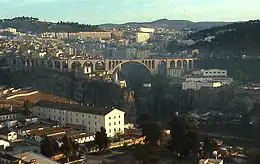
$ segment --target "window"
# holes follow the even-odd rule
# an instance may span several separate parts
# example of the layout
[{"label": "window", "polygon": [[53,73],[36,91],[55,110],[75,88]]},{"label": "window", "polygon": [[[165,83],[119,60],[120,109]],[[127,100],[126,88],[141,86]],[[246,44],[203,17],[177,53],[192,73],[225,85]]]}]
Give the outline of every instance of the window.
[{"label": "window", "polygon": [[114,122],[114,125],[116,125],[116,122]]},{"label": "window", "polygon": [[78,123],[78,119],[76,119],[76,123]]},{"label": "window", "polygon": [[114,119],[116,119],[116,116],[114,116]]},{"label": "window", "polygon": [[90,115],[88,115],[88,118],[90,118]]},{"label": "window", "polygon": [[109,123],[109,126],[111,126],[111,123]]},{"label": "window", "polygon": [[95,122],[95,125],[97,125],[97,122]]},{"label": "window", "polygon": [[96,115],[95,118],[96,119],[97,119]]},{"label": "window", "polygon": [[78,116],[78,113],[76,113],[76,116]]},{"label": "window", "polygon": [[121,131],[120,127],[119,129],[119,133]]},{"label": "window", "polygon": [[120,114],[119,117],[120,119]]},{"label": "window", "polygon": [[114,132],[116,132],[116,128],[115,127]]},{"label": "window", "polygon": [[90,125],[90,120],[89,123]]},{"label": "window", "polygon": [[120,125],[120,120],[119,123]]},{"label": "window", "polygon": [[109,117],[109,121],[111,118],[112,117]]},{"label": "window", "polygon": [[82,114],[82,117],[84,117],[84,114]]},{"label": "window", "polygon": [[111,133],[111,129],[109,129],[109,133]]},{"label": "window", "polygon": [[92,128],[89,128],[89,132],[91,129]]}]

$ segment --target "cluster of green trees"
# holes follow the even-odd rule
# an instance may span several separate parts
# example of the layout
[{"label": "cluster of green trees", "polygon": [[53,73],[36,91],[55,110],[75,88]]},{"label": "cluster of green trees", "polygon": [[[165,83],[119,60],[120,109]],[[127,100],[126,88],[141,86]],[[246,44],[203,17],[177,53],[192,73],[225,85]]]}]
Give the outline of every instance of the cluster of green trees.
[{"label": "cluster of green trees", "polygon": [[[170,149],[176,156],[177,159],[181,156],[189,156],[191,155],[197,157],[198,155],[205,158],[212,156],[213,151],[217,149],[217,143],[213,139],[208,137],[202,138],[200,137],[198,128],[197,121],[185,113],[178,115],[174,115],[168,126],[170,130],[171,139],[168,143],[166,148]],[[147,116],[143,117],[143,121],[140,125],[142,132],[143,136],[146,136],[145,140],[147,144],[156,146],[161,143],[159,141],[163,138],[163,134],[162,130],[163,128],[161,123],[152,121],[148,114]],[[203,141],[203,145],[200,144],[201,141]]]},{"label": "cluster of green trees", "polygon": [[33,107],[33,103],[28,100],[27,99],[24,103],[23,108],[24,106],[23,114],[26,116],[30,116],[32,114],[31,109]]},{"label": "cluster of green trees", "polygon": [[204,59],[196,61],[196,66],[199,68],[204,68],[206,69],[211,68],[215,68],[226,69],[228,72],[229,76],[231,76],[235,80],[247,84],[245,83],[252,82],[258,82],[260,81],[260,77],[258,75],[258,71],[260,68],[260,61],[255,59]]},{"label": "cluster of green trees", "polygon": [[74,141],[69,137],[65,135],[61,140],[62,145],[60,147],[57,141],[52,139],[48,137],[45,137],[42,141],[40,146],[41,152],[41,154],[47,157],[51,157],[56,155],[60,153],[63,153],[66,157],[67,158],[75,157],[77,155],[78,149],[79,146],[77,142]]},{"label": "cluster of green trees", "polygon": [[0,27],[2,28],[6,28],[10,27],[18,29],[19,31],[26,32],[30,31],[34,33],[49,32],[75,32],[94,31],[101,31],[99,27],[97,26],[86,24],[88,25],[82,24],[80,24],[76,22],[59,22],[55,23],[43,21],[39,21],[39,19],[37,18],[30,17],[26,17],[22,16],[24,17],[17,17],[10,19],[0,19]]},{"label": "cluster of green trees", "polygon": [[[253,20],[248,22],[236,23],[232,24],[221,27],[217,27],[203,31],[193,34],[191,34],[190,38],[197,40],[210,35],[216,36],[217,37],[211,41],[213,42],[202,43],[204,42],[199,42],[193,46],[193,48],[197,48],[201,50],[202,53],[207,54],[212,54],[212,53],[216,55],[216,57],[226,57],[228,56],[232,58],[233,57],[241,57],[241,55],[255,56],[259,56],[259,46],[257,46],[260,40],[260,31],[259,33],[260,21],[258,20]],[[217,32],[223,30],[229,30],[224,32],[223,33],[217,34]]]},{"label": "cluster of green trees", "polygon": [[193,109],[194,101],[194,97],[192,93],[188,91],[183,91],[180,87],[172,86],[171,86],[168,78],[163,76],[157,76],[152,78],[152,86],[153,87],[148,90],[141,88],[135,90],[135,104],[137,108],[137,113],[139,117],[144,113],[148,113],[151,115],[152,119],[156,121],[160,121],[164,124],[171,119],[172,115],[176,112],[181,111],[186,112],[184,111],[189,111]]},{"label": "cluster of green trees", "polygon": [[109,142],[108,144],[108,138],[106,133],[106,129],[103,127],[101,127],[99,132],[98,130],[95,135],[95,139],[94,142],[98,147],[99,151],[106,150],[108,147]]},{"label": "cluster of green trees", "polygon": [[[258,20],[252,20],[247,22],[242,22],[230,24],[223,26],[215,27],[199,31],[200,32],[192,33],[186,37],[195,41],[196,41],[196,44],[190,46],[186,45],[179,45],[176,41],[172,41],[168,46],[168,51],[173,53],[177,53],[184,49],[189,50],[199,49],[201,54],[205,57],[209,57],[213,55],[214,57],[219,58],[241,58],[242,55],[253,56],[258,57],[260,48],[257,46],[260,41],[260,31],[259,33],[260,21]],[[211,40],[211,43],[203,40],[208,36],[215,36],[215,38]]]},{"label": "cluster of green trees", "polygon": [[91,80],[83,84],[83,91],[82,102],[85,104],[92,104],[96,106],[118,107],[125,108],[127,105],[128,104],[127,99],[130,95],[130,91],[126,88],[120,88],[120,86],[116,84],[112,83],[107,83],[109,82]]},{"label": "cluster of green trees", "polygon": [[[42,141],[40,145],[41,153],[42,154],[47,157],[51,157],[61,153],[63,153],[67,159],[76,157],[79,155],[79,151],[80,151],[78,142],[72,140],[72,138],[71,138],[66,135],[59,141],[55,140],[49,137],[45,137]],[[108,138],[106,133],[106,129],[103,127],[102,127],[99,129],[101,130],[96,132],[95,137],[94,143],[100,152],[107,149],[109,144]],[[86,153],[84,150],[83,153]],[[59,144],[60,142],[60,146]]]}]

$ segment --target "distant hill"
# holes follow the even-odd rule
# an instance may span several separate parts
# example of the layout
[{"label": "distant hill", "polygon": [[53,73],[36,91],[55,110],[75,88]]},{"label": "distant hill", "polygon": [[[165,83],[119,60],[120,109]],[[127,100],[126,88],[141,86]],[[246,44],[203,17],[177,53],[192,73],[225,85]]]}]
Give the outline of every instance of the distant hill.
[{"label": "distant hill", "polygon": [[[197,43],[190,47],[193,48],[198,48],[199,50],[207,55],[212,54],[216,57],[241,57],[242,55],[253,56],[253,57],[260,56],[260,45],[259,47],[260,39],[260,20],[251,20],[251,21],[236,23],[231,24],[219,27],[212,28],[203,30],[189,35],[188,38],[193,40]],[[211,36],[216,37],[209,42],[204,40],[205,38]]]},{"label": "distant hill", "polygon": [[41,21],[37,18],[29,17],[14,17],[16,18],[8,19],[0,19],[0,28],[5,28],[12,27],[17,29],[18,31],[23,32],[41,33],[42,32],[71,32],[90,31],[101,31],[99,27],[100,26],[95,26],[87,24],[88,25],[82,24],[80,24],[76,22],[59,22],[55,23],[51,22]]},{"label": "distant hill", "polygon": [[99,26],[106,28],[122,27],[127,26],[134,26],[138,27],[143,26],[162,27],[170,28],[174,28],[178,29],[187,28],[197,29],[198,30],[210,28],[217,26],[221,26],[226,25],[232,23],[230,22],[194,22],[186,20],[175,20],[161,19],[159,20],[158,20],[150,22],[130,22],[122,24],[102,24]]}]

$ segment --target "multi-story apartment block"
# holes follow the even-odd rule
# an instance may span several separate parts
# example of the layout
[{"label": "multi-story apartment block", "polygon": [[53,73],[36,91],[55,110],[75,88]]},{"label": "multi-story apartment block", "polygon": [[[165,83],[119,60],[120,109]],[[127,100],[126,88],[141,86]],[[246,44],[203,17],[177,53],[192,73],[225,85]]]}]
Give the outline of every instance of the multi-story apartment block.
[{"label": "multi-story apartment block", "polygon": [[204,77],[220,77],[218,76],[223,77],[227,77],[227,70],[217,69],[202,69],[201,72]]},{"label": "multi-story apartment block", "polygon": [[208,82],[201,82],[189,81],[185,81],[187,82],[183,82],[182,85],[182,90],[190,90],[188,89],[195,90],[200,90],[202,88],[211,88],[209,89],[217,88],[222,86],[221,82],[210,81]]},{"label": "multi-story apartment block", "polygon": [[79,104],[66,104],[57,102],[45,101],[39,101],[32,110],[33,114],[41,119],[49,119],[55,121],[59,121],[62,126],[64,126],[67,124],[84,125],[86,129],[89,133],[95,133],[100,130],[101,126],[105,128],[109,137],[113,137],[118,133],[124,133],[124,116],[125,112],[119,109],[113,108],[99,108],[81,105]]},{"label": "multi-story apartment block", "polygon": [[141,42],[145,42],[149,39],[150,39],[151,36],[150,33],[137,32],[136,35],[136,42],[140,43]]},{"label": "multi-story apartment block", "polygon": [[10,109],[11,110],[5,109],[1,109],[0,112],[0,121],[3,121],[15,119],[20,116],[20,113],[16,112],[14,112]]}]

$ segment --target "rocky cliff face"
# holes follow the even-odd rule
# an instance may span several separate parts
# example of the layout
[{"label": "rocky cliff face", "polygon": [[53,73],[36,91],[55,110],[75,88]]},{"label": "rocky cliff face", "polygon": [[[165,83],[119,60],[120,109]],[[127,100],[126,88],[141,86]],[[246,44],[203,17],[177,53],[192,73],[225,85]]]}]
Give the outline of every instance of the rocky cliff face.
[{"label": "rocky cliff face", "polygon": [[62,73],[54,71],[48,70],[48,71],[40,69],[36,69],[36,70],[29,72],[18,72],[12,73],[12,83],[16,86],[30,86],[37,90],[44,92],[53,94],[64,97],[69,97],[74,99],[78,101],[80,101],[82,98],[83,83],[87,81],[88,80],[76,79],[74,78],[73,74],[67,73]]},{"label": "rocky cliff face", "polygon": [[134,101],[133,94],[127,89],[122,89],[117,85],[112,83],[108,83],[103,81],[95,81],[87,79],[83,79],[75,78],[74,74],[70,73],[66,73],[43,69],[35,69],[34,71],[28,72],[16,72],[11,74],[11,78],[12,82],[15,86],[24,87],[32,87],[37,90],[48,93],[63,97],[69,98],[79,102],[82,102],[86,104],[92,104],[100,106],[115,106],[124,107],[128,106]]}]

